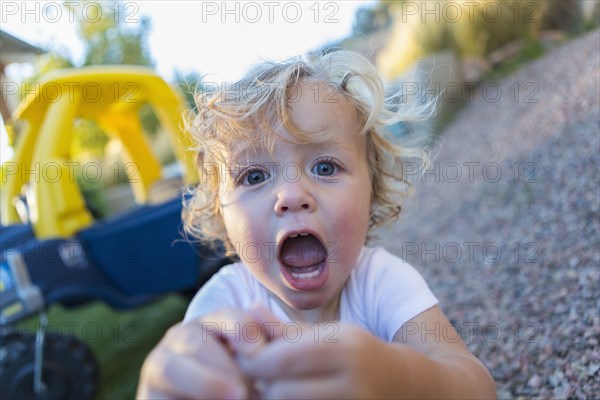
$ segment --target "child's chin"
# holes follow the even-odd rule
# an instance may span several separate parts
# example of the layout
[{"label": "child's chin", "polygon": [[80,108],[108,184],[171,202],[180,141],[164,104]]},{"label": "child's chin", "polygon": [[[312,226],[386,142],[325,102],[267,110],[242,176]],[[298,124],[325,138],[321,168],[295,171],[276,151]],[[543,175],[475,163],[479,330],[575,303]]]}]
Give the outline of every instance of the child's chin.
[{"label": "child's chin", "polygon": [[326,293],[302,292],[304,293],[293,292],[295,293],[288,293],[284,298],[280,299],[290,307],[297,310],[304,311],[316,310],[324,306],[330,300]]}]

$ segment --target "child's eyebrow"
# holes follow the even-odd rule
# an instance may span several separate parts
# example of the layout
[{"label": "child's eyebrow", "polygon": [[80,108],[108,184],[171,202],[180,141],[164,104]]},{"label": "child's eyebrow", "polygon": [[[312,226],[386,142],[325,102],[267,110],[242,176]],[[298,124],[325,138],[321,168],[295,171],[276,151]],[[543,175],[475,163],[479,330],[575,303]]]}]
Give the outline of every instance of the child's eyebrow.
[{"label": "child's eyebrow", "polygon": [[[262,163],[270,161],[277,157],[277,152],[271,153],[264,146],[258,145],[256,146],[251,143],[238,143],[235,149],[231,149],[226,159],[226,163],[229,168],[234,167],[243,167],[252,164],[258,160]],[[340,138],[327,138],[317,142],[302,144],[316,153],[320,153],[324,152],[331,153],[352,153],[356,150],[353,142],[349,140]]]},{"label": "child's eyebrow", "polygon": [[252,164],[252,160],[255,160],[259,158],[263,158],[268,153],[265,148],[253,146],[249,143],[244,145],[240,145],[236,150],[230,152],[230,153],[226,159],[228,166],[243,166],[247,165]]},{"label": "child's eyebrow", "polygon": [[308,144],[308,146],[314,146],[318,150],[338,151],[347,152],[354,152],[355,146],[351,141],[332,138],[331,139],[327,139],[321,142]]}]

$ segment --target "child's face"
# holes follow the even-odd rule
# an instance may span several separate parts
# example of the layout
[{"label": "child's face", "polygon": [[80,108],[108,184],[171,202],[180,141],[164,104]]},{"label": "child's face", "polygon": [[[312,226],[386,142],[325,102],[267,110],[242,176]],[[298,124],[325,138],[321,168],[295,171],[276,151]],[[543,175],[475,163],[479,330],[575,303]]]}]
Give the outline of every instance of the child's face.
[{"label": "child's face", "polygon": [[291,116],[298,127],[304,131],[326,130],[332,136],[324,142],[312,144],[295,144],[278,139],[271,154],[267,149],[246,147],[241,153],[226,160],[231,172],[220,186],[221,211],[229,238],[240,256],[256,278],[290,311],[299,310],[325,310],[335,303],[360,254],[368,229],[371,193],[371,184],[366,153],[366,140],[364,135],[359,135],[359,123],[354,105],[340,94],[333,94],[332,89],[321,82],[306,80],[301,83],[301,98],[292,105]]}]

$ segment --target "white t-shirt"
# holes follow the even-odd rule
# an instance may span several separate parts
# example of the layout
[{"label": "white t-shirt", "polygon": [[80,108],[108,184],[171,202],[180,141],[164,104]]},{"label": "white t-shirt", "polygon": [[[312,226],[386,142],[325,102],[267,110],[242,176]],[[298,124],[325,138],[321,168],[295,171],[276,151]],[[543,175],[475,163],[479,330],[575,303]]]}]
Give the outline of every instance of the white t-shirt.
[{"label": "white t-shirt", "polygon": [[[340,321],[360,326],[383,340],[391,342],[395,334],[404,323],[438,303],[438,301],[422,277],[411,265],[380,247],[375,248],[363,247],[357,263],[341,293],[340,304]],[[187,309],[184,321],[208,314],[223,308],[248,309],[256,303],[262,304],[284,323],[292,321],[266,288],[256,280],[243,263],[239,262],[224,267],[207,282],[196,295]]]}]

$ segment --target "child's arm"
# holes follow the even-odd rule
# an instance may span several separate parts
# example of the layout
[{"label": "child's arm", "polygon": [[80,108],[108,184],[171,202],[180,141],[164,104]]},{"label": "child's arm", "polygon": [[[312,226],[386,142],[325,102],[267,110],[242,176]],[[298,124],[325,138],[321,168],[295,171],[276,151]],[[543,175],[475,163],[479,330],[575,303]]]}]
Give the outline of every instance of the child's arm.
[{"label": "child's arm", "polygon": [[[141,371],[137,394],[138,399],[175,398],[195,399],[199,398],[222,399],[247,399],[252,390],[249,382],[239,368],[235,359],[235,353],[252,354],[265,344],[265,340],[244,341],[244,335],[227,338],[226,333],[239,331],[239,324],[252,323],[256,326],[257,317],[250,313],[227,309],[172,327],[161,341],[147,357]],[[262,334],[253,334],[252,338],[267,338]]]},{"label": "child's arm", "polygon": [[[318,336],[315,327],[305,327],[299,341],[285,340],[285,335],[266,347],[254,357],[242,360],[241,367],[248,375],[263,381],[263,396],[267,398],[284,398],[298,396],[305,398],[340,398],[344,397],[377,398],[496,398],[495,385],[487,370],[467,349],[438,307],[433,307],[409,321],[404,327],[409,329],[400,329],[395,336],[394,343],[386,343],[361,328],[342,324],[337,325],[340,329],[332,336],[331,325],[321,324]],[[432,334],[439,331],[444,327],[443,334]],[[415,333],[414,327],[418,327],[419,331]],[[326,336],[333,340],[325,341]]]},{"label": "child's arm", "polygon": [[409,368],[409,376],[407,389],[415,395],[410,397],[443,398],[467,398],[488,399],[497,397],[495,384],[488,370],[468,349],[439,307],[435,306],[417,316],[403,326],[396,334],[394,339],[403,354],[398,356],[398,360],[402,360]]}]

